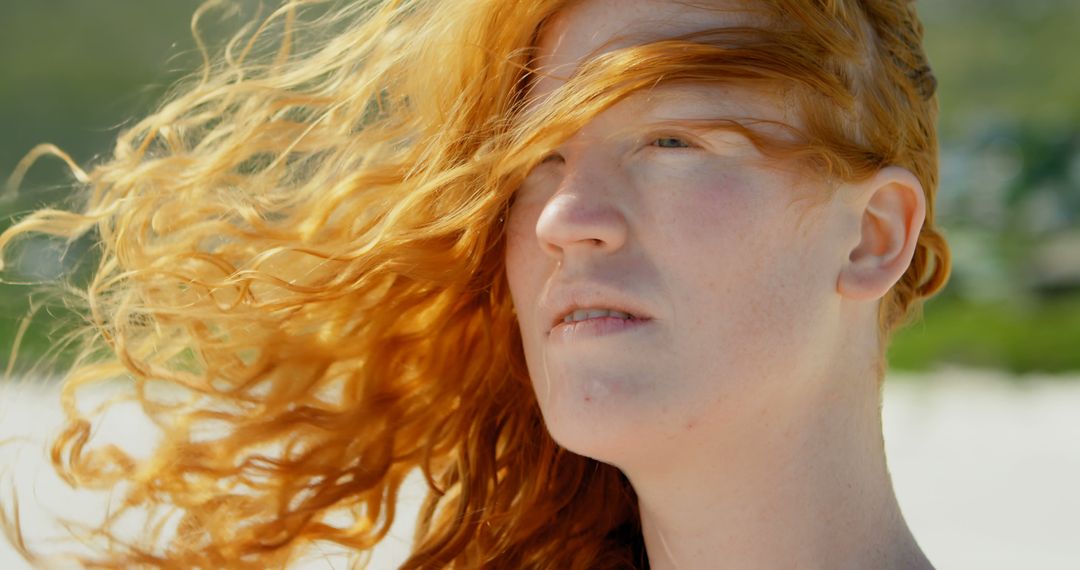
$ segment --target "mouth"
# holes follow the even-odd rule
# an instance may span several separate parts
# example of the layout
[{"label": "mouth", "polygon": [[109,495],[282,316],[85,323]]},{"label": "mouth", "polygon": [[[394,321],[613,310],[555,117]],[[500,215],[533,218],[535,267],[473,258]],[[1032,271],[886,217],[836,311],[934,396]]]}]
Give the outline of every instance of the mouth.
[{"label": "mouth", "polygon": [[582,330],[599,327],[605,330],[619,330],[643,324],[651,319],[649,317],[632,313],[622,308],[603,306],[570,307],[552,322],[549,327],[549,334],[558,331],[564,333],[571,330]]},{"label": "mouth", "polygon": [[583,308],[573,310],[567,313],[558,321],[554,324],[567,324],[584,321],[592,319],[607,318],[615,318],[625,320],[639,320],[639,318],[627,312],[614,309],[604,308]]},{"label": "mouth", "polygon": [[640,294],[631,294],[618,287],[606,286],[602,283],[587,282],[554,287],[540,299],[537,307],[549,335],[557,331],[563,336],[572,331],[601,330],[605,331],[626,330],[639,327],[653,321],[653,316],[647,312],[651,303],[641,300],[649,298]]},{"label": "mouth", "polygon": [[551,326],[548,338],[554,341],[563,342],[573,342],[602,337],[640,329],[651,320],[620,309],[601,307],[577,308],[568,311]]}]

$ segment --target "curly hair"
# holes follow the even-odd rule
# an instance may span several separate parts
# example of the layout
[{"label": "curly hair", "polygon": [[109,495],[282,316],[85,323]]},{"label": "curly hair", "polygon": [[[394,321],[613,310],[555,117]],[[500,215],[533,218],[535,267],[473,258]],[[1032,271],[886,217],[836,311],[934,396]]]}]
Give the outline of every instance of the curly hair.
[{"label": "curly hair", "polygon": [[[937,175],[934,80],[921,49],[921,28],[909,0],[758,0],[772,25],[760,28],[723,29],[617,50],[591,60],[562,88],[537,106],[528,95],[537,35],[567,0],[405,0],[326,2],[290,0],[263,20],[242,31],[153,113],[120,135],[111,157],[86,173],[78,211],[35,211],[0,236],[0,252],[18,237],[41,231],[70,238],[96,233],[100,264],[82,295],[96,340],[67,373],[63,391],[67,425],[52,447],[54,468],[74,487],[116,490],[121,504],[92,531],[101,553],[82,562],[93,568],[262,568],[283,566],[314,543],[330,541],[363,555],[387,535],[403,479],[419,468],[429,485],[405,568],[618,568],[646,566],[634,490],[616,468],[562,449],[548,436],[531,386],[504,274],[503,221],[517,185],[546,152],[626,95],[664,82],[755,83],[785,89],[806,121],[793,140],[747,124],[735,124],[767,153],[798,157],[837,180],[858,180],[887,165],[902,165],[920,178],[928,200],[927,216],[911,266],[880,304],[881,343],[924,299],[942,287],[949,269],[948,247],[932,222]],[[81,389],[97,383],[136,400],[161,433],[152,455],[143,459],[115,446],[94,445],[93,417],[74,404]],[[148,513],[147,533],[137,540],[118,536],[119,520],[133,510]],[[194,22],[218,1],[196,11]]]}]

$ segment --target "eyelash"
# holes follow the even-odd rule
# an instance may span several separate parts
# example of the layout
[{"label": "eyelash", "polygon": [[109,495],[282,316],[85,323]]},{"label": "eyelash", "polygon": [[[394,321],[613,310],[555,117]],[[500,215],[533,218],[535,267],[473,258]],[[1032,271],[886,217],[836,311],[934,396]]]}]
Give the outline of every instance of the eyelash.
[{"label": "eyelash", "polygon": [[[684,137],[674,136],[657,136],[650,139],[649,146],[664,149],[691,149],[697,147]],[[552,153],[542,158],[539,164],[544,164],[555,161],[562,160],[562,156],[557,153]],[[681,146],[663,146],[660,142],[669,142],[674,141]]]}]

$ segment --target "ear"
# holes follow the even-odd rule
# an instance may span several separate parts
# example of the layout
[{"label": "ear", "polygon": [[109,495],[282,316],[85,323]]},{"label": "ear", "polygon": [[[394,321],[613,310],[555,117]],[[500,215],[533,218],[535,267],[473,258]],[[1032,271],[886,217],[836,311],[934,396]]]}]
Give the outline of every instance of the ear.
[{"label": "ear", "polygon": [[869,179],[854,185],[856,211],[861,215],[860,232],[857,243],[844,264],[837,281],[837,290],[842,296],[854,300],[870,300],[882,298],[902,276],[910,264],[925,217],[926,200],[922,186],[917,177],[905,168],[890,166],[881,170]]}]

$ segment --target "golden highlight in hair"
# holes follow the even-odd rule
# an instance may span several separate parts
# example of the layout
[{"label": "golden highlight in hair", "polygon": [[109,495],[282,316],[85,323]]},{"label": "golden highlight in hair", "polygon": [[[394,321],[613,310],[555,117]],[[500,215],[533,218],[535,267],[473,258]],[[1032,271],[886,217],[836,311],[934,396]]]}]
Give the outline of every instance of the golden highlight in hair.
[{"label": "golden highlight in hair", "polygon": [[[937,183],[934,80],[921,49],[921,27],[908,0],[758,0],[769,27],[716,30],[610,52],[591,61],[551,97],[537,104],[528,97],[536,36],[565,0],[355,1],[336,5],[294,0],[236,38],[152,114],[121,135],[110,158],[87,173],[80,211],[43,210],[30,214],[0,236],[0,249],[26,234],[44,232],[72,238],[95,231],[100,262],[84,293],[87,315],[97,340],[67,373],[63,394],[67,423],[51,449],[54,467],[73,487],[115,490],[120,503],[87,538],[101,553],[84,564],[94,568],[262,568],[282,566],[316,542],[331,542],[363,554],[381,541],[394,518],[398,491],[407,474],[420,468],[431,489],[421,511],[411,556],[402,568],[619,568],[640,566],[645,556],[633,490],[618,469],[561,449],[547,433],[530,386],[503,268],[503,222],[515,189],[534,164],[598,113],[636,91],[667,82],[754,83],[783,90],[804,118],[804,128],[770,129],[744,122],[718,125],[743,130],[766,153],[797,158],[833,180],[858,180],[889,164],[903,166],[920,178],[929,207],[912,264],[880,305],[881,345],[921,300],[941,288],[949,270],[948,248],[932,222]],[[93,421],[75,404],[80,390],[93,384],[135,398],[161,431],[157,447],[145,460],[117,447],[94,445]],[[122,516],[147,512],[149,530],[138,540],[116,535]]]}]

